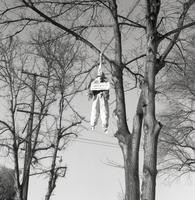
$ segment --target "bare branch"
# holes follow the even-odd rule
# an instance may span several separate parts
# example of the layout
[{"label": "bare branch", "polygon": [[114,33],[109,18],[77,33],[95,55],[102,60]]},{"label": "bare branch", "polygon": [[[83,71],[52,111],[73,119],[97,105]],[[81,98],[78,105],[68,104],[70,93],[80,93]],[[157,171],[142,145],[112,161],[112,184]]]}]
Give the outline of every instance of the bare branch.
[{"label": "bare branch", "polygon": [[[179,27],[172,32],[175,33],[173,37],[171,42],[170,42],[165,50],[161,56],[161,60],[165,60],[169,53],[172,49],[177,41],[181,31],[185,28],[182,27],[188,28],[189,26],[186,27],[183,25],[188,11],[193,4],[194,2],[194,0],[189,0],[188,2],[184,3],[183,8],[183,10],[178,20],[177,27]],[[193,22],[193,24],[191,26],[195,24]]]}]

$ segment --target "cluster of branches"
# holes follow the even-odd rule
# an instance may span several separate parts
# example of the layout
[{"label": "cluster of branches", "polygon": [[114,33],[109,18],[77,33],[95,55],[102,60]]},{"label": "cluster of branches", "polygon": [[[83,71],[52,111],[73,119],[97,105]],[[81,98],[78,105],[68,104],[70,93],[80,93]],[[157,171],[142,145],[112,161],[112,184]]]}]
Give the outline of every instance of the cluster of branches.
[{"label": "cluster of branches", "polygon": [[58,177],[64,177],[66,173],[66,165],[63,161],[60,152],[64,150],[68,141],[71,136],[76,136],[77,130],[77,126],[83,120],[71,106],[71,98],[76,95],[76,90],[75,85],[81,69],[75,69],[74,73],[72,67],[77,64],[81,64],[79,57],[77,44],[66,37],[62,36],[58,36],[53,34],[47,30],[40,29],[37,36],[33,36],[29,43],[24,43],[19,39],[11,38],[1,42],[0,53],[0,70],[1,92],[1,100],[4,104],[5,113],[2,114],[0,121],[0,139],[1,147],[7,155],[11,158],[14,163],[16,197],[20,200],[26,200],[28,196],[29,177],[33,175],[44,175],[48,177],[48,189],[44,199],[49,200],[55,187]]},{"label": "cluster of branches", "polygon": [[165,77],[165,81],[168,79],[161,92],[165,95],[167,103],[165,104],[166,108],[164,112],[160,116],[164,122],[165,125],[162,131],[159,148],[160,154],[159,164],[160,171],[167,175],[174,174],[174,177],[179,177],[184,174],[187,174],[195,171],[195,156],[194,152],[195,148],[194,143],[195,126],[194,115],[194,104],[195,90],[194,86],[195,84],[194,80],[195,74],[194,66],[195,62],[194,57],[194,45],[191,36],[190,39],[190,43],[185,48],[182,52],[185,59],[181,59],[181,55],[175,52],[175,57],[178,61],[179,65],[175,65],[171,64],[172,68],[169,75]]}]

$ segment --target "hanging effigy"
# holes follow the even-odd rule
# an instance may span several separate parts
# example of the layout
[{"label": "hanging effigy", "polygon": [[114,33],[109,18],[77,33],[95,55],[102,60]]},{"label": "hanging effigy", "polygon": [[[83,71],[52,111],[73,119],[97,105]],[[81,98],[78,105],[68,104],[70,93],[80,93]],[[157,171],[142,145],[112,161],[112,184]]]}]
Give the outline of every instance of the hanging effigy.
[{"label": "hanging effigy", "polygon": [[97,77],[91,83],[89,89],[89,97],[93,100],[92,105],[90,122],[91,128],[93,131],[98,122],[99,116],[101,117],[102,126],[104,130],[105,134],[106,133],[108,132],[109,118],[109,104],[108,106],[109,94],[110,84],[107,79],[105,75],[102,71],[102,66],[101,57],[101,53],[100,56],[100,63],[98,68]]}]

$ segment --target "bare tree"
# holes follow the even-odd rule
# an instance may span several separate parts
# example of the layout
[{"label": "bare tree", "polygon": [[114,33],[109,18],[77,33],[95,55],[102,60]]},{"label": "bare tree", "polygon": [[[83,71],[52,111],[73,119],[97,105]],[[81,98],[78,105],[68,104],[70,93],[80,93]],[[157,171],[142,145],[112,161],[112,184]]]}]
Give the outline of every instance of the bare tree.
[{"label": "bare tree", "polygon": [[[65,177],[66,167],[61,163],[57,163],[59,159],[58,152],[65,149],[68,141],[68,136],[75,135],[76,126],[81,123],[81,116],[78,116],[72,107],[69,98],[76,94],[73,91],[76,77],[71,74],[72,71],[73,61],[76,57],[76,51],[73,55],[73,49],[74,43],[71,47],[70,42],[65,45],[65,42],[59,41],[55,43],[50,41],[49,48],[41,46],[39,42],[33,55],[31,51],[21,52],[22,47],[20,41],[12,39],[1,43],[1,84],[4,86],[1,88],[2,100],[6,99],[5,105],[8,106],[7,116],[0,119],[1,127],[1,146],[14,160],[14,168],[16,179],[16,190],[18,199],[26,200],[28,197],[29,179],[31,175],[48,174],[49,178],[48,185],[48,193],[45,199],[49,199],[56,185],[56,181],[59,176]],[[73,110],[75,117],[72,122],[66,122],[67,116],[66,112],[68,108]],[[51,166],[41,167],[44,162],[51,159]],[[54,107],[59,108],[59,112],[49,113],[49,109],[54,109]],[[31,70],[28,63],[28,72],[25,69],[28,60],[33,64]],[[66,55],[62,59],[60,51],[66,51]],[[55,56],[52,57],[53,52],[55,52]],[[47,131],[52,134],[48,136]],[[19,172],[22,167],[22,173]],[[58,48],[59,54],[56,53]],[[60,48],[64,45],[64,49]],[[51,56],[50,58],[47,53]],[[47,44],[47,42],[42,44]],[[48,126],[48,121],[50,125]]]},{"label": "bare tree", "polygon": [[[158,138],[161,126],[156,117],[155,97],[156,93],[155,88],[156,85],[155,80],[158,73],[165,67],[167,62],[171,57],[171,52],[175,46],[178,47],[179,36],[183,30],[193,26],[195,23],[190,14],[190,9],[195,0],[191,0],[184,2],[169,2],[178,4],[174,7],[174,11],[169,9],[166,12],[166,3],[156,0],[148,0],[140,5],[140,17],[136,20],[131,20],[130,15],[125,16],[121,16],[119,12],[118,4],[116,0],[99,1],[75,1],[63,2],[59,1],[55,2],[51,1],[44,2],[40,1],[27,1],[23,0],[16,3],[18,4],[8,7],[6,6],[4,10],[1,14],[2,24],[8,26],[13,23],[21,25],[19,30],[15,31],[15,35],[27,26],[39,23],[46,23],[58,28],[62,31],[71,35],[77,40],[81,41],[95,52],[99,54],[101,51],[88,37],[88,33],[95,27],[103,27],[108,28],[112,27],[113,31],[114,45],[111,45],[109,56],[105,52],[102,56],[111,66],[111,70],[109,70],[111,74],[115,92],[116,107],[115,112],[117,120],[117,130],[115,134],[118,140],[123,153],[125,174],[125,186],[126,184],[125,196],[126,200],[140,200],[139,173],[138,167],[139,163],[139,151],[141,132],[143,125],[144,139],[144,160],[142,188],[142,200],[154,200],[155,198],[157,151]],[[137,109],[134,119],[132,132],[129,131],[127,120],[125,94],[125,90],[123,82],[125,69],[136,79],[142,77],[143,79],[141,86],[141,94],[138,102]],[[141,34],[144,29],[145,36],[140,43],[146,44],[140,47],[146,51],[140,51],[140,55],[125,62],[122,51],[124,43],[122,41],[123,37],[121,25],[128,26],[128,31],[133,29],[134,33],[130,31],[130,36],[137,33]],[[95,14],[101,11],[108,14],[104,23],[96,23],[100,18]],[[141,67],[136,68],[127,66],[141,59]],[[9,12],[14,10],[17,15],[15,19],[10,19]],[[174,13],[177,22],[173,21],[168,17],[170,13]],[[64,24],[64,20],[69,14],[73,20],[67,20],[67,25]],[[143,57],[145,57],[145,63],[143,67]]]},{"label": "bare tree", "polygon": [[179,177],[184,174],[187,174],[194,171],[194,105],[194,78],[195,74],[194,67],[194,47],[192,39],[188,38],[186,47],[183,51],[183,56],[181,56],[179,52],[176,52],[176,57],[179,65],[173,66],[172,70],[169,70],[169,76],[164,80],[168,80],[162,89],[162,94],[165,95],[167,102],[165,105],[167,109],[163,112],[162,112],[160,116],[164,122],[165,125],[162,131],[159,148],[160,153],[159,164],[159,170],[163,173],[161,174],[170,175],[170,178],[175,178]]},{"label": "bare tree", "polygon": [[[1,82],[4,86],[4,90],[2,96],[7,99],[6,105],[9,107],[8,112],[8,118],[2,118],[0,122],[1,124],[2,141],[1,145],[3,146],[13,155],[17,186],[17,194],[19,199],[27,199],[28,189],[28,185],[31,168],[32,163],[36,163],[37,146],[40,145],[40,134],[43,121],[45,116],[46,116],[49,105],[53,102],[53,97],[48,95],[49,79],[41,81],[37,80],[38,75],[35,73],[27,72],[23,70],[25,66],[26,62],[26,58],[21,58],[21,52],[19,48],[19,40],[10,40],[9,42],[1,43],[1,54],[2,58],[1,73]],[[23,165],[24,170],[21,177],[19,172]],[[19,123],[22,119],[23,124]],[[24,159],[20,160],[21,156]],[[9,137],[6,136],[7,133]]]},{"label": "bare tree", "polygon": [[[55,95],[57,102],[54,106],[58,108],[58,111],[53,113],[51,116],[51,121],[53,117],[54,124],[48,129],[55,131],[52,133],[48,130],[51,134],[53,138],[52,143],[53,147],[51,155],[51,165],[48,170],[49,181],[48,182],[48,189],[44,200],[49,200],[55,188],[58,177],[64,177],[66,173],[66,166],[62,164],[62,156],[58,155],[61,150],[65,149],[68,142],[70,136],[76,136],[76,131],[75,127],[80,124],[83,119],[71,106],[71,99],[76,95],[77,91],[74,85],[77,85],[76,80],[80,73],[80,68],[78,72],[75,65],[78,61],[79,54],[78,53],[79,46],[70,40],[67,36],[63,37],[44,29],[40,29],[38,36],[33,38],[32,42],[35,46],[35,52],[39,58],[43,59],[50,69],[50,81],[53,83],[50,89]],[[73,114],[74,114],[74,118],[68,123],[64,116],[68,116],[67,109],[71,109]]]}]

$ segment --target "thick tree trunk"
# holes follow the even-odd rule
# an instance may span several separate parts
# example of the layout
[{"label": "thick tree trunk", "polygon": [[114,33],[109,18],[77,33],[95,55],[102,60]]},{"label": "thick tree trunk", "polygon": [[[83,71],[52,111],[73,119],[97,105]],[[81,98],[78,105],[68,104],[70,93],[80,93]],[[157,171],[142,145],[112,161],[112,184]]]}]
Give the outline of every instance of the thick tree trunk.
[{"label": "thick tree trunk", "polygon": [[124,135],[119,132],[116,136],[118,138],[119,144],[122,150],[124,162],[125,178],[125,200],[140,200],[140,192],[139,171],[139,149],[141,133],[142,121],[142,116],[137,114],[134,118],[134,124],[133,133],[131,134],[129,133],[124,136]]},{"label": "thick tree trunk", "polygon": [[150,127],[154,130],[148,132],[145,136],[144,143],[145,141],[144,150],[144,164],[143,171],[142,190],[142,194],[141,199],[144,200],[155,200],[156,181],[157,169],[156,170],[157,152],[157,144],[158,136],[160,129],[160,127],[157,122],[154,126],[152,126]]},{"label": "thick tree trunk", "polygon": [[125,140],[126,141],[125,145],[121,146],[121,147],[123,154],[124,159],[125,179],[126,191],[125,196],[125,200],[140,200],[140,191],[139,170],[139,152],[141,133],[142,127],[143,113],[142,109],[143,105],[143,95],[141,92],[137,108],[137,109],[133,122],[133,130],[131,136],[130,134],[130,138]]},{"label": "thick tree trunk", "polygon": [[[139,149],[141,133],[142,121],[142,116],[137,114],[136,114],[134,118],[133,127],[133,134],[132,132],[131,137],[128,141],[127,139],[126,147],[122,149],[123,151],[124,161],[125,177],[126,193],[125,200],[139,200],[140,198],[140,190],[139,171]],[[126,148],[126,152],[125,150]]]},{"label": "thick tree trunk", "polygon": [[[145,97],[146,101],[144,119],[143,129],[144,133],[144,161],[143,172],[142,193],[142,200],[155,200],[155,196],[156,176],[157,172],[156,168],[157,160],[157,150],[158,136],[161,128],[160,124],[156,121],[155,116],[155,111],[154,92],[154,88],[153,88],[149,86],[144,89]],[[151,85],[150,81],[146,81]],[[154,79],[150,76],[149,75],[150,79]],[[150,66],[151,68],[154,66]]]},{"label": "thick tree trunk", "polygon": [[143,112],[144,114],[144,122],[143,126],[144,136],[144,159],[143,174],[142,187],[142,191],[141,200],[155,200],[156,177],[157,171],[156,166],[157,162],[157,150],[158,136],[161,128],[160,123],[157,122],[155,116],[155,69],[158,65],[157,60],[157,55],[158,41],[156,24],[160,6],[160,0],[146,0],[146,16],[147,38],[147,45],[146,56],[145,73],[143,87],[142,87],[144,102]]}]

